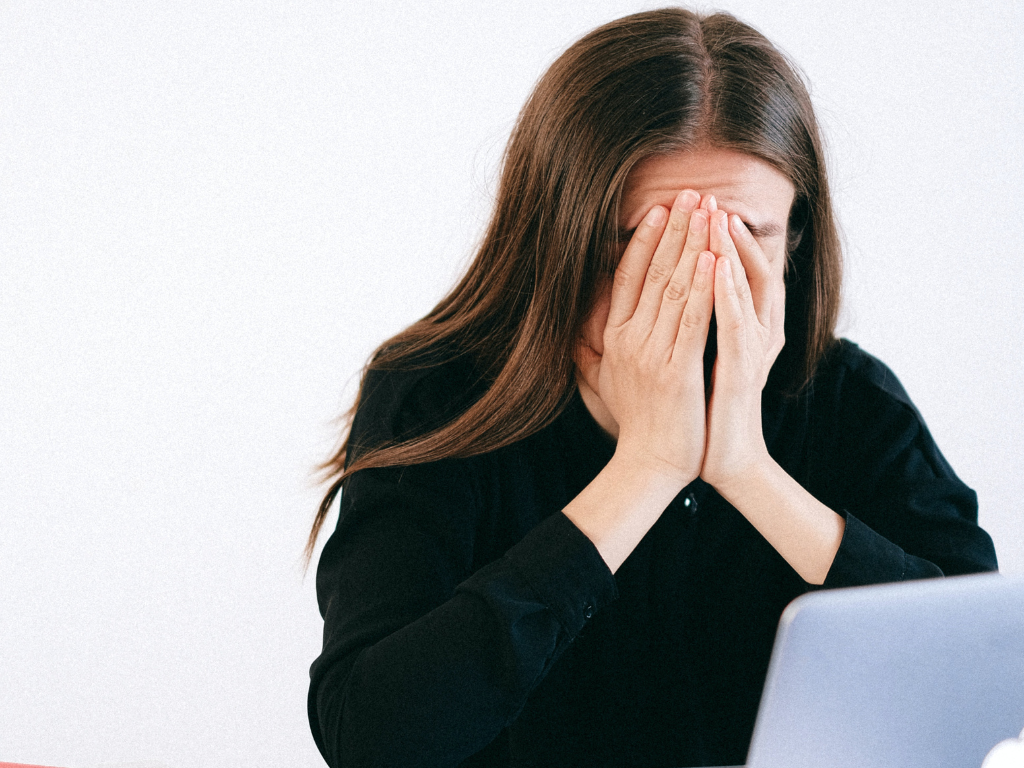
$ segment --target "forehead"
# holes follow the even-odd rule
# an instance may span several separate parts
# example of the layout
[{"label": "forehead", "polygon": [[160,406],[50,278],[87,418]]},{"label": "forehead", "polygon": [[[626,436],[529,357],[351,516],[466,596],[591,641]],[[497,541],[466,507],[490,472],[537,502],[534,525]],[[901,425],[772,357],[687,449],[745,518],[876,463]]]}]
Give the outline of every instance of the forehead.
[{"label": "forehead", "polygon": [[714,195],[720,208],[738,215],[751,225],[778,224],[784,231],[795,192],[793,184],[778,170],[759,158],[732,150],[707,148],[653,156],[639,163],[629,174],[623,192],[620,225],[625,229],[633,229],[651,208],[658,204],[670,207],[677,194],[684,189],[694,189],[702,195]]}]

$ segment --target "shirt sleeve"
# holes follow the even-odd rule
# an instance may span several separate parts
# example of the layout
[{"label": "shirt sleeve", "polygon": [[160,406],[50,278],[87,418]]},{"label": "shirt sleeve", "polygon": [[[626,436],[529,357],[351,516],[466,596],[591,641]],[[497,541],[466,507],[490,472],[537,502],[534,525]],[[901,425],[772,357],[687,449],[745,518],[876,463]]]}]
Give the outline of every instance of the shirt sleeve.
[{"label": "shirt sleeve", "polygon": [[615,580],[591,541],[557,510],[497,559],[474,570],[474,518],[480,513],[472,479],[472,462],[447,461],[413,467],[367,470],[354,474],[342,496],[340,524],[323,551],[317,577],[317,594],[325,624],[323,652],[310,669],[309,716],[315,740],[329,766],[455,765],[488,745],[524,706],[527,697],[594,610],[616,597]]},{"label": "shirt sleeve", "polygon": [[865,361],[847,377],[839,402],[831,450],[834,481],[829,486],[829,504],[847,521],[843,538],[823,587],[843,587],[997,570],[993,541],[978,525],[978,496],[959,479],[936,445],[922,418],[893,373],[878,360],[861,353]]}]

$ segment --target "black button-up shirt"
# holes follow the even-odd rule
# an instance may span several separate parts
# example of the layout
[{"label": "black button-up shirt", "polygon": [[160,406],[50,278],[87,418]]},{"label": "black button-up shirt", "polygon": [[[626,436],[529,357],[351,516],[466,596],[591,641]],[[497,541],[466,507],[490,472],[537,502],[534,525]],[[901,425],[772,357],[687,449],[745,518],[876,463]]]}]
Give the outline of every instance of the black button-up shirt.
[{"label": "black button-up shirt", "polygon": [[[399,468],[365,470],[352,477],[343,493],[338,527],[323,550],[317,576],[318,600],[325,622],[323,651],[310,670],[309,715],[314,738],[330,766],[683,766],[739,764],[745,760],[779,617],[789,601],[813,587],[803,581],[742,515],[699,478],[680,493],[614,576],[586,537],[559,511],[602,470],[615,449],[576,396],[553,424],[527,439],[484,456]],[[844,341],[825,359],[811,389],[795,398],[763,394],[763,432],[771,456],[816,498],[845,517],[845,535],[823,587],[829,588],[994,570],[997,566],[991,538],[977,526],[977,497],[952,472],[893,372],[850,342]],[[370,373],[352,429],[355,450],[442,421],[465,396],[470,377],[451,365],[429,371]]]}]

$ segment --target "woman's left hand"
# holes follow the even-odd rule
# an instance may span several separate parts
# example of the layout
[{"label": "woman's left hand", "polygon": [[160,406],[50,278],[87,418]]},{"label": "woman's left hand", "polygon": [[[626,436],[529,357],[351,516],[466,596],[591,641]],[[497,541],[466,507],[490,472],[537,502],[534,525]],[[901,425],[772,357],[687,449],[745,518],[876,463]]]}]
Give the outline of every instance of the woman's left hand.
[{"label": "woman's left hand", "polygon": [[717,358],[714,366],[707,418],[707,446],[700,476],[728,499],[728,487],[744,480],[759,463],[770,460],[762,433],[761,395],[771,368],[784,344],[784,322],[785,292],[782,265],[769,263],[757,241],[737,216],[716,209],[711,201],[710,249],[716,256],[714,303],[717,320]]}]

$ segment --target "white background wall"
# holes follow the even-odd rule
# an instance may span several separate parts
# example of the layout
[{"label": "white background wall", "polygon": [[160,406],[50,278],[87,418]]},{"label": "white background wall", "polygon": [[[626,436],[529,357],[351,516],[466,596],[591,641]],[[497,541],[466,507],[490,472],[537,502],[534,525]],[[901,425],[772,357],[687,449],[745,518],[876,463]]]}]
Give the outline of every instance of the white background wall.
[{"label": "white background wall", "polygon": [[[303,581],[299,557],[319,494],[309,471],[336,440],[331,421],[353,396],[353,376],[374,346],[428,310],[463,267],[488,213],[499,153],[532,83],[565,46],[599,23],[658,4],[537,0],[516,3],[215,0],[158,3],[24,1],[0,3],[0,759],[68,766],[322,766],[305,721],[307,671],[321,643],[312,572]],[[1004,572],[1024,574],[1022,524],[1024,331],[1024,125],[1024,6],[1018,1],[737,0],[727,7],[786,49],[805,70],[832,149],[834,190],[848,245],[847,301],[842,331],[895,368],[955,469],[981,496],[981,523],[993,534]]]}]

